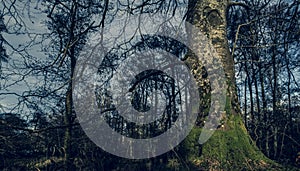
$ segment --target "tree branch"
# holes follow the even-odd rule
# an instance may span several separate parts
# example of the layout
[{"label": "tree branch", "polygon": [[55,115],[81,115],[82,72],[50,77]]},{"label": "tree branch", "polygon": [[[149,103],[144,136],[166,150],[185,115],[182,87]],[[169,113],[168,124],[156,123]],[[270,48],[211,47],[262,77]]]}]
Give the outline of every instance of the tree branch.
[{"label": "tree branch", "polygon": [[240,2],[236,2],[230,1],[227,6],[227,8],[229,8],[235,6],[239,6],[245,8],[247,10],[251,9],[250,8],[247,4]]}]

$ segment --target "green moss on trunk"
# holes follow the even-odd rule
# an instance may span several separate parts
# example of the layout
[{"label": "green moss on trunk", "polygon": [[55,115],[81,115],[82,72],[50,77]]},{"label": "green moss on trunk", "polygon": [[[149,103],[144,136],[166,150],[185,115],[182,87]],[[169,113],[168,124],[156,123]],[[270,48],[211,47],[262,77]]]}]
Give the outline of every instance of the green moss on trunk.
[{"label": "green moss on trunk", "polygon": [[[188,154],[187,159],[191,163],[193,170],[260,170],[285,170],[287,169],[264,156],[263,154],[256,146],[249,136],[244,126],[241,116],[232,116],[227,120],[227,127],[216,130],[212,137],[200,148],[197,143],[199,136],[201,132],[201,128],[194,128],[190,134],[186,139],[183,146]],[[289,170],[293,170],[293,168],[289,168]],[[199,154],[200,151],[202,151],[200,155]]]}]

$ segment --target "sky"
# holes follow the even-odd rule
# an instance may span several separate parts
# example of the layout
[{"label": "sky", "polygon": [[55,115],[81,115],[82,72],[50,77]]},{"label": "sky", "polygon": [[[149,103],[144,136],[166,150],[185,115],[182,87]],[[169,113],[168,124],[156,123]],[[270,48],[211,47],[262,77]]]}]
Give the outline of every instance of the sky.
[{"label": "sky", "polygon": [[[23,92],[43,83],[36,77],[30,75],[29,70],[26,69],[24,64],[25,60],[29,64],[35,60],[28,61],[25,56],[30,56],[39,61],[47,61],[47,55],[43,50],[44,47],[51,46],[51,37],[48,36],[50,32],[46,26],[45,23],[48,19],[45,13],[41,12],[45,7],[38,1],[34,2],[28,1],[29,2],[16,1],[11,11],[19,17],[16,18],[12,17],[4,7],[3,4],[8,7],[11,1],[3,1],[0,5],[0,10],[4,15],[4,22],[9,32],[3,32],[2,35],[7,42],[4,46],[9,57],[8,63],[2,63],[2,71],[3,75],[9,75],[6,80],[1,80],[0,99],[0,109],[3,112],[18,112],[9,110],[18,104],[18,98],[15,94],[21,95]],[[108,27],[110,29],[105,29],[105,37],[108,49],[113,46],[116,42],[120,43],[125,40],[140,32],[155,34],[163,16],[153,17],[145,16],[141,18],[129,15],[124,15],[124,11],[118,11],[118,15]],[[169,22],[175,26],[179,23],[182,24],[181,20],[185,11],[183,7],[183,11],[177,14],[177,17],[173,17]],[[93,44],[99,40],[100,34],[97,32],[89,36],[88,43]],[[140,25],[140,30],[136,29],[137,25]],[[25,72],[29,74],[28,76],[24,77]],[[135,5],[140,4],[136,0]],[[126,25],[126,29],[122,26]],[[26,46],[26,50],[22,50],[25,48]]]},{"label": "sky", "polygon": [[[11,11],[19,14],[19,18],[14,18],[10,16],[6,8],[5,10],[3,4],[7,5],[10,4],[9,1],[4,1],[0,3],[0,9],[4,14],[4,22],[7,28],[8,32],[3,32],[2,35],[7,42],[4,46],[9,57],[8,62],[2,62],[2,74],[13,74],[5,80],[1,80],[1,86],[10,85],[17,81],[22,79],[22,74],[27,72],[24,70],[17,71],[16,68],[24,68],[24,59],[21,55],[26,55],[28,54],[37,57],[41,59],[46,58],[45,52],[42,52],[41,43],[33,44],[35,42],[41,42],[42,38],[41,34],[47,34],[50,32],[44,24],[47,19],[46,14],[40,12],[42,6],[37,3],[29,2],[24,5],[24,2],[16,1],[15,8]],[[38,83],[37,79],[29,76],[24,79],[16,84],[9,86],[4,89],[0,90],[0,94],[9,92],[12,93],[22,94],[23,90],[28,90],[28,86],[29,87]],[[0,95],[0,106],[3,112],[10,112],[7,108],[15,106],[18,101],[16,95],[5,95],[7,96]],[[26,45],[30,47],[26,47],[26,51],[22,51]],[[19,29],[17,35],[15,32],[16,29]],[[21,51],[18,53],[15,51],[16,49]],[[47,44],[47,40],[42,43]],[[24,22],[20,25],[15,23],[19,23]],[[34,42],[31,40],[35,40]]]}]

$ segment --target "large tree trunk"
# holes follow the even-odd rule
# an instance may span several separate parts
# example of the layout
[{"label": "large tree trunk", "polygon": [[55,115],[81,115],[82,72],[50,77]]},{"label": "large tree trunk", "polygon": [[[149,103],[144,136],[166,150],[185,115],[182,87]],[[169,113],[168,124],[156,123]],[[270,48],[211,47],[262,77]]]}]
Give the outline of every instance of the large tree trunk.
[{"label": "large tree trunk", "polygon": [[[226,0],[190,0],[187,21],[199,28],[208,38],[218,55],[216,58],[220,58],[222,62],[226,77],[227,88],[226,103],[225,109],[226,113],[224,125],[214,133],[212,137],[202,146],[202,153],[200,157],[194,157],[193,161],[196,168],[202,168],[206,170],[250,170],[265,169],[272,170],[271,165],[276,166],[272,161],[267,159],[259,150],[248,134],[243,122],[239,106],[235,84],[234,60],[230,53],[228,44],[226,28],[226,13],[229,2]],[[201,128],[196,128],[192,132],[190,136],[186,141],[190,142],[189,138],[197,138]],[[192,71],[198,82],[202,77],[201,72]],[[195,60],[187,60],[188,65],[192,66]],[[194,36],[191,36],[191,39],[198,39]],[[201,61],[198,61],[198,65],[201,66]],[[203,67],[197,67],[201,69]]]}]

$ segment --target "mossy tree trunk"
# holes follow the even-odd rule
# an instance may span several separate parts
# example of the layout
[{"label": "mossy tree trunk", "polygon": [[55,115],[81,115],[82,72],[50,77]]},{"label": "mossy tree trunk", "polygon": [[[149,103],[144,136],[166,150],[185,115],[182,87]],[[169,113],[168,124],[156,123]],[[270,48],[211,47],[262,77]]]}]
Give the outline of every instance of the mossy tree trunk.
[{"label": "mossy tree trunk", "polygon": [[[235,81],[234,60],[230,53],[228,44],[226,28],[227,28],[226,17],[227,7],[234,4],[226,0],[190,0],[188,5],[189,9],[187,19],[188,22],[199,28],[201,32],[205,34],[217,53],[216,58],[220,58],[225,72],[227,86],[226,103],[225,109],[226,113],[224,125],[216,131],[210,139],[201,147],[202,151],[200,156],[195,153],[193,154],[189,154],[189,159],[194,164],[195,168],[200,168],[206,170],[251,170],[264,169],[268,168],[270,171],[271,167],[281,168],[265,157],[252,140],[248,134],[243,122],[237,96]],[[186,148],[197,148],[197,139],[201,131],[201,128],[195,128],[184,143],[188,144]],[[202,81],[206,81],[200,74],[204,72],[194,71],[197,70],[202,70],[201,61],[198,60],[198,67],[191,69],[196,78],[197,82]],[[197,60],[189,59],[189,56],[187,60],[188,65],[193,66]],[[197,36],[191,36],[192,42],[197,42]],[[199,85],[205,85],[207,84],[199,83]],[[210,100],[206,100],[207,103]]]}]

